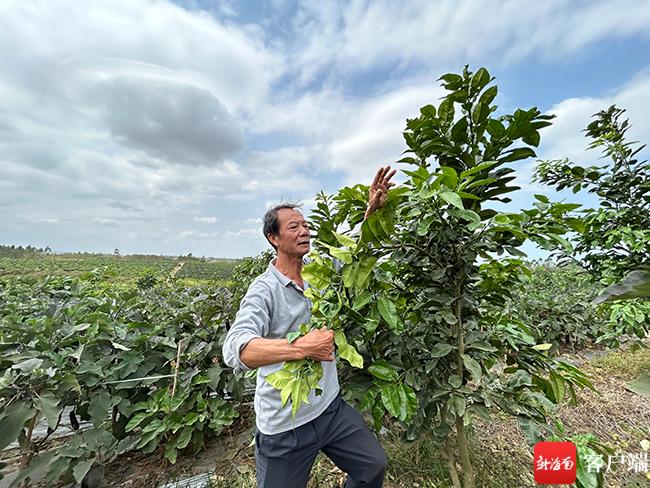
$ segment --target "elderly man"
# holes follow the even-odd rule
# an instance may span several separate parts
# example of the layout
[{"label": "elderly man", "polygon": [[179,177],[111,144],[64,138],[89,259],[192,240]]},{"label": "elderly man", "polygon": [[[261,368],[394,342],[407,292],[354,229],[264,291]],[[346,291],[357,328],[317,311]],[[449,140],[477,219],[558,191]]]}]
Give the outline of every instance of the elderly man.
[{"label": "elderly man", "polygon": [[[310,232],[304,217],[293,204],[282,204],[271,209],[265,214],[263,232],[277,254],[266,271],[253,282],[242,301],[235,320],[226,337],[223,347],[223,360],[237,371],[258,368],[255,403],[257,433],[255,440],[257,488],[306,488],[313,463],[319,451],[323,452],[342,470],[348,474],[345,488],[378,488],[382,486],[386,464],[384,451],[366,425],[361,415],[341,399],[334,355],[334,334],[332,330],[317,329],[290,343],[285,338],[288,333],[296,330],[300,324],[309,322],[311,305],[303,293],[308,285],[301,276],[303,257],[310,251]],[[323,377],[320,382],[322,393],[319,397],[312,391],[309,396],[309,404],[303,404],[293,419],[290,405],[281,406],[280,392],[266,382],[265,376],[282,368],[283,362],[305,358],[322,361]],[[370,188],[366,218],[385,204],[394,171],[387,167],[378,170]]]}]

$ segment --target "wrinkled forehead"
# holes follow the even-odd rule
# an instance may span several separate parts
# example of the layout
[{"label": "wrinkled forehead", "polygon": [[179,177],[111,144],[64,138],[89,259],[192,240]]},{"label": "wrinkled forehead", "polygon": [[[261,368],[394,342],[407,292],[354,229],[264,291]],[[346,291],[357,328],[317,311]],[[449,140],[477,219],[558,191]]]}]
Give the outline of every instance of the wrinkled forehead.
[{"label": "wrinkled forehead", "polygon": [[284,227],[293,223],[301,224],[305,222],[305,219],[303,215],[299,210],[285,208],[278,210],[278,222],[280,227]]}]

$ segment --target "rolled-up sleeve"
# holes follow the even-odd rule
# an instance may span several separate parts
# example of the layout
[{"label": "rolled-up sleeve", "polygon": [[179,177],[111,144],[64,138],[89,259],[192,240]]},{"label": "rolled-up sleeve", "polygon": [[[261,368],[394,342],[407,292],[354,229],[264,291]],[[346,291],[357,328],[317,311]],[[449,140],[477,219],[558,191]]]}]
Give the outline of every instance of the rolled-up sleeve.
[{"label": "rolled-up sleeve", "polygon": [[232,326],[226,336],[222,349],[223,358],[226,364],[238,372],[252,369],[242,362],[240,354],[243,349],[252,339],[264,337],[268,334],[271,314],[271,296],[269,288],[260,281],[255,281],[251,285],[241,303]]}]

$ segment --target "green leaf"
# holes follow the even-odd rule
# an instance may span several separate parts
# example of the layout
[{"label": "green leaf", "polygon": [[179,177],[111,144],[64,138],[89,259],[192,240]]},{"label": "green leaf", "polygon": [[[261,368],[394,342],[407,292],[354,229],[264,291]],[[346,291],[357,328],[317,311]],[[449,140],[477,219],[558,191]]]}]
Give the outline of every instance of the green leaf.
[{"label": "green leaf", "polygon": [[341,298],[337,291],[333,290],[329,290],[323,297],[323,299],[319,303],[319,310],[323,316],[329,319],[333,319],[338,316],[342,306]]},{"label": "green leaf", "polygon": [[386,237],[390,237],[394,232],[394,218],[392,212],[386,211],[388,210],[384,208],[376,212],[379,223]]},{"label": "green leaf", "polygon": [[403,329],[403,326],[397,315],[396,305],[390,299],[383,295],[379,299],[377,304],[378,310],[381,316],[387,323],[392,330],[397,333]]},{"label": "green leaf", "polygon": [[175,443],[175,447],[180,450],[181,450],[188,446],[188,445],[191,440],[194,429],[191,425],[183,428],[178,437]]},{"label": "green leaf", "polygon": [[498,88],[496,85],[490,87],[486,89],[479,99],[479,102],[487,106],[493,102],[493,101],[496,97],[498,93]]},{"label": "green leaf", "polygon": [[295,330],[297,331],[294,331],[287,333],[286,338],[289,344],[290,343],[294,342],[297,339],[302,335],[300,331],[299,330]]},{"label": "green leaf", "polygon": [[489,72],[484,68],[482,67],[475,72],[472,76],[470,81],[470,85],[473,93],[476,93],[482,90],[490,81],[490,77]]},{"label": "green leaf", "polygon": [[435,344],[430,353],[431,357],[438,358],[443,357],[450,353],[454,348],[454,347],[448,344],[444,343]]},{"label": "green leaf", "polygon": [[473,403],[470,407],[471,411],[479,417],[488,422],[493,422],[493,419],[490,414],[489,411],[484,405],[476,403]]},{"label": "green leaf", "polygon": [[346,288],[350,288],[354,287],[356,278],[357,270],[360,262],[355,262],[345,265],[342,269],[341,274],[343,283]]},{"label": "green leaf", "polygon": [[540,136],[539,132],[535,130],[531,130],[531,131],[522,137],[522,141],[527,144],[536,147],[538,147],[540,142]]},{"label": "green leaf", "polygon": [[94,459],[90,459],[85,461],[81,461],[76,464],[73,469],[73,473],[74,479],[78,482],[76,483],[81,483],[88,472],[89,472],[95,461]]},{"label": "green leaf", "polygon": [[311,262],[303,266],[301,274],[304,279],[312,286],[318,289],[325,289],[330,285],[332,276],[334,272],[318,258]]},{"label": "green leaf", "polygon": [[352,309],[356,311],[360,310],[366,305],[372,301],[373,297],[372,293],[366,290],[365,290],[356,296],[352,305]]},{"label": "green leaf", "polygon": [[485,178],[474,181],[468,185],[467,185],[466,189],[471,189],[476,188],[482,186],[486,186],[490,185],[495,182],[499,180],[495,179],[497,178],[493,178],[489,177],[491,178]]},{"label": "green leaf", "polygon": [[19,435],[23,428],[25,423],[37,413],[27,402],[15,401],[10,404],[5,410],[0,418],[0,450],[2,450],[10,444],[18,439]]},{"label": "green leaf", "polygon": [[357,241],[354,239],[348,236],[334,232],[333,234],[337,240],[342,246],[346,246],[352,248],[353,248],[357,245]]},{"label": "green leaf", "polygon": [[450,400],[452,409],[458,417],[462,417],[465,415],[467,404],[465,398],[462,396],[454,394]]},{"label": "green leaf", "polygon": [[429,228],[431,224],[435,219],[435,215],[430,215],[420,220],[417,229],[416,233],[420,236],[424,236],[429,232]]},{"label": "green leaf", "polygon": [[616,300],[628,299],[645,297],[646,298],[650,297],[650,271],[640,270],[629,272],[622,282],[609,286],[597,297],[593,301],[594,305],[609,301]]},{"label": "green leaf", "polygon": [[573,231],[575,231],[579,233],[584,233],[586,229],[586,227],[583,221],[583,220],[576,218],[566,218],[565,221]]},{"label": "green leaf", "polygon": [[418,408],[418,402],[417,397],[413,389],[409,385],[401,384],[398,391],[400,400],[400,412],[399,419],[407,423],[416,413]]},{"label": "green leaf", "polygon": [[[451,137],[456,144],[457,144],[466,142],[468,137],[467,132],[468,124],[467,119],[464,117],[458,120],[453,126],[451,130]],[[454,188],[457,181],[457,177],[455,182],[449,186]]]},{"label": "green leaf", "polygon": [[536,422],[530,418],[525,416],[519,415],[518,420],[519,424],[529,446],[534,446],[537,442],[542,441],[541,432]]},{"label": "green leaf", "polygon": [[218,364],[214,364],[207,370],[206,374],[210,381],[213,388],[217,388],[220,381],[222,372],[223,372],[223,368]]},{"label": "green leaf", "polygon": [[351,251],[345,250],[339,248],[328,246],[329,248],[330,254],[332,257],[337,259],[344,263],[348,264],[352,262],[353,256]]},{"label": "green leaf", "polygon": [[495,138],[499,138],[503,136],[506,132],[504,125],[499,121],[495,119],[489,119],[487,126],[488,133]]},{"label": "green leaf", "polygon": [[462,378],[457,374],[450,374],[448,378],[448,384],[454,388],[460,388],[462,385]]},{"label": "green leaf", "polygon": [[368,256],[363,259],[359,262],[356,270],[356,274],[355,278],[354,285],[357,289],[363,289],[367,286],[370,275],[376,263],[378,258],[374,256]]},{"label": "green leaf", "polygon": [[382,380],[394,382],[398,381],[398,375],[396,370],[386,361],[381,360],[375,362],[368,368],[368,372],[374,376]]},{"label": "green leaf", "polygon": [[516,388],[522,386],[532,386],[532,380],[528,372],[519,368],[509,379],[508,384],[511,388]]},{"label": "green leaf", "polygon": [[494,166],[500,164],[498,161],[485,161],[462,172],[461,173],[459,178],[464,179],[477,173],[481,172]]},{"label": "green leaf", "polygon": [[293,383],[291,391],[292,411],[292,417],[295,418],[297,412],[300,407],[303,403],[308,404],[308,396],[310,389],[308,383],[306,379],[300,378],[299,380]]},{"label": "green leaf", "polygon": [[438,110],[438,116],[443,126],[444,125],[450,125],[454,118],[455,109],[454,111],[453,101],[449,98],[445,98],[440,104]]},{"label": "green leaf", "polygon": [[337,346],[338,350],[338,355],[344,359],[347,360],[350,365],[356,368],[363,368],[363,357],[358,353],[354,347],[347,342],[345,335],[342,330],[337,330],[335,333],[335,342]]},{"label": "green leaf", "polygon": [[370,411],[374,405],[377,396],[379,392],[379,390],[377,387],[373,386],[366,391],[363,396],[360,406],[360,410],[365,411]]},{"label": "green leaf", "polygon": [[434,118],[436,114],[436,109],[433,105],[429,104],[420,108],[420,111],[422,115],[432,118]]},{"label": "green leaf", "polygon": [[81,395],[81,386],[76,378],[73,374],[69,373],[64,376],[59,385],[58,392],[59,395],[62,395],[72,390],[73,391]]},{"label": "green leaf", "polygon": [[290,397],[293,385],[293,384],[290,385],[282,389],[281,390],[281,406],[284,407]]},{"label": "green leaf", "polygon": [[638,394],[650,399],[650,374],[645,374],[633,380],[626,384],[626,388],[631,391]]},{"label": "green leaf", "polygon": [[462,199],[457,193],[450,191],[444,191],[439,194],[440,197],[448,203],[460,209],[464,209],[463,202],[462,204]]},{"label": "green leaf", "polygon": [[529,148],[525,147],[526,148],[519,148],[503,153],[507,155],[500,158],[499,161],[500,163],[511,162],[533,157],[537,157],[535,151]]},{"label": "green leaf", "polygon": [[590,452],[581,451],[580,447],[577,447],[578,451],[578,457],[576,465],[576,478],[580,484],[580,488],[599,488],[603,485],[598,481],[599,473],[594,469],[588,469],[589,464],[585,465],[581,456],[583,453],[588,456],[599,456],[599,454],[594,451]]},{"label": "green leaf", "polygon": [[[472,231],[479,227],[481,224],[481,219],[478,214],[471,210],[462,209],[462,210],[458,209],[454,209],[453,214],[469,222],[468,229]],[[452,214],[452,212],[449,213]]]},{"label": "green leaf", "polygon": [[91,398],[88,412],[90,415],[93,423],[95,427],[100,427],[102,423],[106,420],[110,407],[112,406],[111,401],[111,397],[109,393],[104,391]]},{"label": "green leaf", "polygon": [[564,381],[558,374],[553,371],[550,371],[549,378],[555,401],[554,403],[559,404],[563,401],[565,389],[564,388]]},{"label": "green leaf", "polygon": [[[15,477],[9,487],[10,488],[21,486],[20,482],[28,478],[33,482],[39,481],[42,478],[46,471],[51,471],[49,466],[57,461],[63,459],[54,452],[51,451],[43,454],[36,454],[31,460],[27,468],[20,470],[19,476]],[[69,462],[69,460],[65,459],[66,469]]]},{"label": "green leaf", "polygon": [[55,429],[58,423],[59,416],[63,408],[58,406],[59,400],[55,395],[50,392],[43,392],[37,396],[36,405],[45,417],[50,428]]},{"label": "green leaf", "polygon": [[123,345],[116,342],[111,342],[112,346],[117,350],[124,351],[130,351],[131,349]]},{"label": "green leaf", "polygon": [[466,354],[462,354],[464,366],[470,373],[474,382],[476,383],[480,383],[482,374],[482,370],[480,364],[475,359],[470,356]]},{"label": "green leaf", "polygon": [[[462,76],[454,73],[447,73],[441,76],[440,76],[438,80],[442,80],[444,83],[442,84],[448,85],[452,85],[456,87],[459,87],[463,80]],[[456,88],[449,88],[452,89],[458,89]]]},{"label": "green leaf", "polygon": [[165,449],[164,456],[171,464],[175,464],[177,457],[178,452],[177,451],[173,444],[169,443],[168,442]]},{"label": "green leaf", "polygon": [[483,341],[476,341],[478,342],[473,342],[467,345],[468,348],[482,351],[487,352],[497,352],[497,349],[493,346],[487,342]]},{"label": "green leaf", "polygon": [[140,425],[145,419],[149,418],[150,414],[149,412],[143,412],[135,415],[130,419],[125,428],[125,432],[130,432]]},{"label": "green leaf", "polygon": [[400,397],[399,386],[395,384],[389,384],[381,387],[380,390],[381,395],[382,403],[390,415],[396,418],[400,418]]},{"label": "green leaf", "polygon": [[19,370],[26,372],[30,372],[36,370],[34,369],[40,368],[43,362],[43,359],[37,358],[31,358],[24,361],[17,363],[12,366],[12,369]]},{"label": "green leaf", "polygon": [[297,365],[298,361],[303,362],[306,360],[300,360],[296,361],[287,362],[283,368],[273,373],[266,375],[265,380],[272,386],[276,389],[281,390],[288,386],[292,386],[297,377],[290,369],[301,365]]}]

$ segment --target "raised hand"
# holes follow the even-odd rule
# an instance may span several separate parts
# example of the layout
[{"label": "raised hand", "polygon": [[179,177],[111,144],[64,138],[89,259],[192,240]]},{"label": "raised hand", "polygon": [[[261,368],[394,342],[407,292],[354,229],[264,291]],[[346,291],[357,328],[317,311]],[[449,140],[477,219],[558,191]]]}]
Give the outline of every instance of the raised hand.
[{"label": "raised hand", "polygon": [[370,187],[369,191],[368,206],[364,218],[367,218],[378,209],[385,205],[390,187],[395,185],[395,183],[389,180],[395,175],[396,171],[394,168],[392,171],[390,166],[380,167],[377,172]]}]

